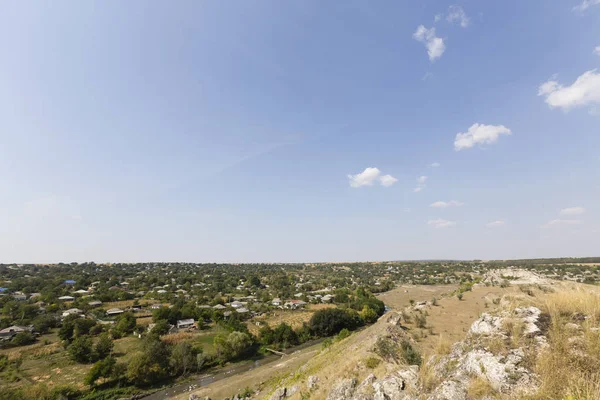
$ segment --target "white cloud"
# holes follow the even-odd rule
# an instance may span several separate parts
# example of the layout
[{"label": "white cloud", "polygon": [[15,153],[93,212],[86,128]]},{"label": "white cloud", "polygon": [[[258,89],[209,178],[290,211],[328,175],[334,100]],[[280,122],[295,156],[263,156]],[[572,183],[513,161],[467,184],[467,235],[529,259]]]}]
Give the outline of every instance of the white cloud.
[{"label": "white cloud", "polygon": [[441,165],[440,163],[436,162],[433,163],[428,166],[435,168],[440,167]]},{"label": "white cloud", "polygon": [[422,184],[424,184],[428,178],[427,176],[421,176],[417,178],[417,183]]},{"label": "white cloud", "polygon": [[353,175],[348,175],[349,181],[350,186],[356,188],[364,186],[371,186],[376,181],[380,174],[380,169],[373,167],[368,167],[361,173]]},{"label": "white cloud", "polygon": [[573,11],[577,11],[582,12],[589,8],[589,7],[600,4],[600,0],[582,0],[584,1],[580,4],[574,7],[573,6]]},{"label": "white cloud", "polygon": [[565,208],[560,211],[560,215],[567,216],[571,216],[580,215],[585,213],[585,208],[584,208],[580,206],[576,206],[578,207],[573,207]]},{"label": "white cloud", "polygon": [[492,144],[496,143],[500,135],[510,135],[512,134],[511,130],[502,125],[487,125],[476,123],[470,127],[466,133],[457,133],[454,143],[455,150],[458,151],[471,148],[477,144],[481,145],[488,144]]},{"label": "white cloud", "polygon": [[569,86],[564,86],[555,80],[550,80],[540,85],[538,92],[538,96],[545,96],[545,102],[552,108],[562,108],[565,112],[573,108],[590,106],[593,112],[595,105],[600,104],[600,73],[595,72],[598,70],[594,69],[584,73],[576,79],[574,83]]},{"label": "white cloud", "polygon": [[391,175],[388,175],[390,174],[379,177],[381,185],[387,187],[391,186],[399,180],[397,179]]},{"label": "white cloud", "polygon": [[440,21],[442,19],[443,15],[441,14],[436,14],[434,17],[434,23],[436,23]]},{"label": "white cloud", "polygon": [[490,228],[494,228],[504,226],[505,224],[506,223],[502,220],[495,220],[497,221],[493,221],[486,224],[486,227]]},{"label": "white cloud", "polygon": [[418,41],[424,43],[427,49],[429,58],[432,63],[437,59],[441,57],[445,50],[445,45],[443,39],[435,36],[435,28],[427,29],[421,24],[414,33],[413,38]]},{"label": "white cloud", "polygon": [[438,201],[431,204],[430,207],[438,208],[442,208],[455,207],[462,206],[465,204],[456,200],[452,200],[447,202],[442,201]]},{"label": "white cloud", "polygon": [[549,228],[554,226],[569,225],[579,225],[583,223],[581,220],[565,219],[555,219],[548,222],[541,227],[544,228]]},{"label": "white cloud", "polygon": [[430,220],[426,223],[431,226],[432,226],[437,229],[452,227],[453,226],[457,224],[454,221],[450,221],[442,219],[437,219],[433,220]]},{"label": "white cloud", "polygon": [[596,46],[593,52],[597,55],[600,56],[600,46]]},{"label": "white cloud", "polygon": [[350,186],[356,188],[364,186],[372,186],[375,182],[379,181],[382,186],[387,187],[391,186],[399,180],[391,175],[381,175],[380,177],[381,172],[378,168],[374,167],[368,167],[361,173],[353,175],[347,175],[349,182]]},{"label": "white cloud", "polygon": [[461,7],[457,5],[451,5],[449,8],[448,14],[446,18],[448,22],[453,23],[459,23],[461,27],[466,28],[469,24],[470,20]]},{"label": "white cloud", "polygon": [[417,187],[413,189],[413,192],[417,193],[421,191],[422,191],[423,187]]}]

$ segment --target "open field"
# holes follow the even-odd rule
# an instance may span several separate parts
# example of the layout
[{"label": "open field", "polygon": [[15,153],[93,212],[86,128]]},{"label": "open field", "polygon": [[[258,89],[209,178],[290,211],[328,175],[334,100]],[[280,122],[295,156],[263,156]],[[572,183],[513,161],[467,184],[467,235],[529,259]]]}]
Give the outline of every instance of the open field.
[{"label": "open field", "polygon": [[455,285],[402,285],[390,291],[377,295],[377,298],[384,302],[389,307],[392,309],[401,309],[410,304],[410,300],[414,300],[415,302],[426,301],[430,301],[433,297],[440,298],[451,293],[457,289],[459,285],[453,284]]},{"label": "open field", "polygon": [[[247,324],[250,332],[255,335],[257,335],[262,325],[267,324],[273,328],[281,323],[286,323],[295,328],[301,327],[304,322],[308,322],[312,316],[314,312],[323,309],[337,307],[333,304],[310,304],[305,309],[289,311],[291,310],[277,310],[270,312],[265,317],[257,317],[249,320]],[[261,326],[256,325],[257,321]]]}]

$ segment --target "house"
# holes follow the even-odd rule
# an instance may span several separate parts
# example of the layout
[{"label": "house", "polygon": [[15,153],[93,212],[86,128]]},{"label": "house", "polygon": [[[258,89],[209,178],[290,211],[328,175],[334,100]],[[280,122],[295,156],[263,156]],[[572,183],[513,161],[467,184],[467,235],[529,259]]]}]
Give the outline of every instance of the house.
[{"label": "house", "polygon": [[25,293],[17,292],[12,295],[13,298],[18,301],[23,301],[27,300],[27,295],[23,294]]},{"label": "house", "polygon": [[230,304],[232,306],[230,307],[236,308],[240,308],[244,306],[243,302],[235,301]]},{"label": "house", "polygon": [[241,314],[245,314],[250,312],[249,311],[247,308],[243,307],[239,308],[237,308],[236,311]]},{"label": "house", "polygon": [[1,330],[0,331],[0,340],[10,340],[19,333],[26,332],[33,332],[34,329],[32,325],[28,326],[22,326],[14,325]]},{"label": "house", "polygon": [[61,296],[57,298],[59,299],[57,300],[66,301],[73,301],[76,299],[72,296]]},{"label": "house", "polygon": [[132,310],[137,311],[141,311],[142,309],[142,305],[138,305],[140,304],[136,305],[132,305],[131,308]]},{"label": "house", "polygon": [[61,316],[66,317],[70,315],[79,315],[83,313],[83,311],[77,308],[72,308],[63,312]]},{"label": "house", "polygon": [[227,307],[224,306],[220,304],[216,304],[218,305],[213,306],[213,309],[219,310],[223,310],[227,308]]},{"label": "house", "polygon": [[332,300],[334,296],[329,294],[324,296],[321,299],[322,302],[325,303],[330,303]]},{"label": "house", "polygon": [[65,280],[64,283],[66,285],[75,285],[76,283],[76,281],[74,280]]},{"label": "house", "polygon": [[96,300],[94,301],[88,302],[88,305],[91,307],[97,307],[103,304],[102,301]]},{"label": "house", "polygon": [[223,314],[224,318],[226,319],[231,316],[232,312],[233,311],[225,311]]},{"label": "house", "polygon": [[159,309],[163,306],[160,304],[153,304],[149,307],[153,310]]},{"label": "house", "polygon": [[29,297],[31,299],[39,297],[41,297],[41,293],[40,293],[34,292],[36,293],[31,293]]},{"label": "house", "polygon": [[81,289],[76,291],[75,290],[74,294],[82,295],[86,295],[90,293],[87,290]]},{"label": "house", "polygon": [[178,320],[177,323],[177,328],[180,329],[196,328],[194,319],[184,319],[182,320]]},{"label": "house", "polygon": [[209,309],[213,308],[209,305],[201,305],[199,306],[198,307],[198,308],[203,309]]},{"label": "house", "polygon": [[280,306],[281,304],[281,300],[282,299],[276,298],[272,300],[271,304],[274,306]]},{"label": "house", "polygon": [[112,308],[106,311],[106,313],[107,316],[113,316],[118,315],[123,313],[125,312],[121,309],[117,308]]},{"label": "house", "polygon": [[303,308],[307,303],[301,300],[290,300],[284,304],[284,307],[290,309],[294,309]]}]

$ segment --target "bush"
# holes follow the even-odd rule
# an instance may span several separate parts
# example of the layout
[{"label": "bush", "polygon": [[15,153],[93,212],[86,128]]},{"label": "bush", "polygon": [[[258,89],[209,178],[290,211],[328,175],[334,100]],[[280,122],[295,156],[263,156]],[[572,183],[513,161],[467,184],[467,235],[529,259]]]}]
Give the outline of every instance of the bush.
[{"label": "bush", "polygon": [[350,332],[347,328],[345,328],[341,330],[336,337],[336,341],[340,341],[350,336],[351,333]]},{"label": "bush", "polygon": [[21,346],[28,345],[34,343],[36,339],[35,338],[30,332],[20,332],[12,339],[11,343],[16,346]]},{"label": "bush", "polygon": [[422,361],[421,356],[417,350],[415,350],[409,342],[405,340],[401,344],[401,348],[402,358],[410,365],[421,365]]},{"label": "bush", "polygon": [[370,369],[373,369],[377,367],[381,362],[382,361],[378,358],[374,357],[370,357],[365,360],[365,366]]}]

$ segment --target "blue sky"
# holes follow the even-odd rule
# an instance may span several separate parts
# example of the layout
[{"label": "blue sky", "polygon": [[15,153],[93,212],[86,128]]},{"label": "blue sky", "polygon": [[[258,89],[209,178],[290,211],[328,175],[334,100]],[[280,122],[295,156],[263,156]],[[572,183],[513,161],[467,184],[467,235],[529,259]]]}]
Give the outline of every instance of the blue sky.
[{"label": "blue sky", "polygon": [[465,2],[261,1],[244,2],[178,2],[110,1],[2,2],[0,14],[0,262],[115,261],[341,261],[448,258],[473,259],[600,255],[600,4],[600,0]]}]

